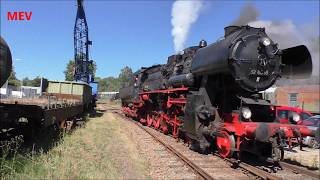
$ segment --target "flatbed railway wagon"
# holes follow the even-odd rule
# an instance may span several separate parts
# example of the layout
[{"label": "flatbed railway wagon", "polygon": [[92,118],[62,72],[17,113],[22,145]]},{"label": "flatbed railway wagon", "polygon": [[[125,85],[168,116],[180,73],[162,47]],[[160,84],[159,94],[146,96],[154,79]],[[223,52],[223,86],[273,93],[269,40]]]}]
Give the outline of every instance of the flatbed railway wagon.
[{"label": "flatbed railway wagon", "polygon": [[[92,87],[85,83],[62,81],[43,81],[45,85],[43,94],[40,98],[24,99],[0,99],[0,124],[1,132],[9,132],[3,129],[18,131],[22,131],[22,128],[26,136],[33,136],[40,130],[52,126],[59,128],[71,128],[74,122],[81,120],[81,115],[86,111],[92,109],[93,105],[92,96]],[[2,136],[6,136],[3,133]]]}]

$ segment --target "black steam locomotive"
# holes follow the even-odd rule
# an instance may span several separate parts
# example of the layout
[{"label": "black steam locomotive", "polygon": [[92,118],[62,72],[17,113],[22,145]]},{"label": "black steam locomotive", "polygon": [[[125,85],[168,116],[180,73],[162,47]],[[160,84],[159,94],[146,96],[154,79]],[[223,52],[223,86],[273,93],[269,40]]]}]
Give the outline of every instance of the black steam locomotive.
[{"label": "black steam locomotive", "polygon": [[[119,94],[122,101],[123,111],[129,116],[136,118],[142,123],[160,130],[166,133],[171,133],[175,137],[182,137],[192,144],[192,148],[200,152],[206,152],[212,148],[217,149],[220,154],[225,157],[231,156],[246,149],[265,157],[276,157],[275,160],[279,160],[283,154],[283,149],[280,142],[292,133],[302,135],[315,134],[304,127],[274,123],[275,118],[272,112],[272,105],[267,101],[262,99],[258,92],[266,89],[273,85],[279,77],[298,78],[308,77],[312,71],[312,63],[310,54],[307,48],[303,45],[281,50],[267,35],[264,28],[256,28],[248,26],[230,26],[225,28],[225,34],[223,39],[209,45],[203,40],[196,46],[185,49],[183,53],[170,56],[166,64],[143,68],[133,74],[131,82],[120,90]],[[284,126],[290,126],[289,130],[282,130]]]},{"label": "black steam locomotive", "polygon": [[4,84],[9,77],[11,73],[12,65],[12,59],[10,50],[7,44],[1,36],[0,38],[0,87]]}]

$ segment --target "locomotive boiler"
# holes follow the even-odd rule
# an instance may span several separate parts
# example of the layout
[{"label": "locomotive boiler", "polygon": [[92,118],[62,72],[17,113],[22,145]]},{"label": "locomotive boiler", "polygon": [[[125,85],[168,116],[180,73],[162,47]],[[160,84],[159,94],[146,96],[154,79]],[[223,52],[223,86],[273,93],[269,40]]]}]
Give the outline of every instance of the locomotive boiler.
[{"label": "locomotive boiler", "polygon": [[4,84],[9,77],[11,73],[12,65],[12,60],[11,53],[9,47],[2,37],[0,37],[0,87]]},{"label": "locomotive boiler", "polygon": [[230,26],[225,28],[225,34],[223,39],[209,45],[203,40],[196,46],[186,48],[183,53],[170,56],[166,64],[144,68],[135,73],[129,85],[120,89],[120,96],[122,100],[123,111],[128,115],[134,117],[144,124],[160,130],[165,133],[170,133],[175,137],[180,137],[191,143],[191,148],[204,154],[216,149],[222,157],[239,156],[244,151],[248,151],[275,161],[279,161],[283,155],[283,142],[286,138],[313,135],[317,133],[303,126],[276,123],[273,105],[261,98],[259,92],[268,88],[274,84],[279,77],[291,78],[307,78],[312,71],[312,63],[310,53],[304,45],[283,49],[279,49],[277,44],[267,35],[264,28],[256,28],[248,26]]}]

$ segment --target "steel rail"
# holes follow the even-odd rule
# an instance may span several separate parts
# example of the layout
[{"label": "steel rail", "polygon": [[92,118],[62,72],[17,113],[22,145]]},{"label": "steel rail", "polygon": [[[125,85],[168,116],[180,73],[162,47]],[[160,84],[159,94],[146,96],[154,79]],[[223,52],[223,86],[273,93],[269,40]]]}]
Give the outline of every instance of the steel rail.
[{"label": "steel rail", "polygon": [[[164,146],[170,151],[183,161],[199,175],[204,179],[211,179],[209,180],[215,179],[207,173],[201,168],[195,164],[190,160],[172,147],[164,142],[158,137],[138,122],[134,121],[123,115],[121,111],[113,111],[115,112],[126,119],[135,124],[146,132],[151,136],[158,142]],[[258,168],[251,165],[243,162],[239,162],[235,160],[227,158],[224,158],[217,154],[213,154],[219,157],[232,164],[237,166],[250,173],[262,179],[267,180],[279,180],[283,178],[276,176]],[[290,164],[283,162],[281,162],[281,166],[285,168],[293,170],[298,173],[310,176],[314,178],[319,178],[319,174],[317,174],[311,171],[306,170]]]},{"label": "steel rail", "polygon": [[201,168],[195,164],[185,156],[176,150],[171,146],[167,144],[150,131],[142,125],[138,123],[134,123],[136,124],[142,129],[150,135],[158,142],[164,146],[170,151],[174,154],[180,159],[185,162],[188,166],[194,170],[195,172],[196,173],[204,179],[209,180],[214,180],[214,178],[207,173]]},{"label": "steel rail", "polygon": [[139,123],[135,121],[133,121],[127,117],[123,116],[122,113],[117,112],[119,111],[113,111],[115,112],[131,122],[135,124],[140,128],[146,132],[155,140],[165,147],[171,152],[175,155],[181,160],[187,164],[192,170],[202,178],[208,180],[213,180],[215,179],[211,176],[201,168],[195,164],[189,159],[185,156],[176,150],[171,146],[163,141],[153,133],[149,130]]},{"label": "steel rail", "polygon": [[235,165],[249,172],[250,173],[255,175],[263,179],[268,180],[279,180],[283,178],[278,177],[267,172],[258,168],[243,162],[239,162],[236,160],[235,160],[228,158],[224,158],[219,155],[220,154],[215,153],[214,155],[219,157],[232,164],[233,165]]}]

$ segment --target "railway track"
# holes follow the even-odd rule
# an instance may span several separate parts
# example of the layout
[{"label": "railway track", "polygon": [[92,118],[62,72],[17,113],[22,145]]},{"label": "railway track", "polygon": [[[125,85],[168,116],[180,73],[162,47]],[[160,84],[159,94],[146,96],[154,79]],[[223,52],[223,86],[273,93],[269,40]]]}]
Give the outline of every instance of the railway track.
[{"label": "railway track", "polygon": [[136,124],[140,128],[149,134],[154,140],[158,142],[162,145],[169,151],[176,156],[188,166],[199,178],[204,179],[247,179],[267,179],[271,180],[286,179],[319,179],[319,175],[314,172],[283,162],[280,163],[284,169],[276,173],[270,173],[263,170],[257,167],[243,162],[239,163],[235,160],[231,159],[223,159],[217,155],[205,155],[197,153],[192,151],[185,145],[181,142],[177,142],[177,140],[171,137],[151,128],[144,126],[137,122],[133,121],[129,118],[123,115],[121,111],[117,109],[109,109],[120,117],[125,119],[132,123]]}]

